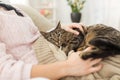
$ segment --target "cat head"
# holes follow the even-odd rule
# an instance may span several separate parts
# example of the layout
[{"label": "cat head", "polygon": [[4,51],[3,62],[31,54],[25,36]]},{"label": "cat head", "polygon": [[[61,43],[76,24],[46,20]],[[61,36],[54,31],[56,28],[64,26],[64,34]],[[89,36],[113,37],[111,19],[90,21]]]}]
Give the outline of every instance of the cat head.
[{"label": "cat head", "polygon": [[68,32],[61,28],[61,26],[60,22],[59,22],[56,28],[53,30],[49,32],[42,32],[41,30],[41,33],[45,38],[46,39],[50,42],[52,43],[63,50],[67,55],[69,51],[72,50],[76,51],[77,50],[84,39],[84,34],[78,29],[74,29],[80,32],[80,34],[78,35],[76,35],[72,33]]},{"label": "cat head", "polygon": [[78,50],[82,51],[82,55],[81,55],[83,59],[94,58],[104,58],[110,56],[112,56],[120,54],[120,32],[117,30],[111,27],[109,27],[105,25],[101,24],[99,24],[95,25],[89,26],[87,31],[88,31],[85,38],[84,46],[78,49]]},{"label": "cat head", "polygon": [[60,39],[61,41],[60,37],[63,36],[61,35],[67,32],[61,28],[61,26],[60,21],[54,29],[51,29],[53,30],[48,32],[40,31],[40,32],[44,37],[46,39],[50,42],[57,46],[58,47],[60,47]]}]

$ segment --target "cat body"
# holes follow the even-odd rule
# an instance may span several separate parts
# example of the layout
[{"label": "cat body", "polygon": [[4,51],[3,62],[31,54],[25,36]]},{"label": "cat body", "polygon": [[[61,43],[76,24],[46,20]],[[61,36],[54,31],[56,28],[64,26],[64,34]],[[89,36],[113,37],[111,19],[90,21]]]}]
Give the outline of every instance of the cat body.
[{"label": "cat body", "polygon": [[[93,58],[104,58],[110,56],[119,55],[120,53],[120,32],[117,30],[111,27],[101,24],[95,24],[97,25],[92,25],[87,27],[87,35],[86,33],[85,38],[83,42],[84,43],[83,47],[79,47],[79,49],[77,49],[83,52],[82,54],[82,58],[84,59]],[[89,48],[89,50],[87,51],[84,50],[86,49]]]},{"label": "cat body", "polygon": [[53,30],[49,32],[46,32],[40,31],[41,33],[45,38],[46,39],[50,42],[54,44],[56,46],[62,49],[66,54],[67,55],[69,54],[67,53],[71,50],[72,50],[76,51],[79,47],[79,45],[83,42],[84,38],[84,34],[82,34],[80,30],[77,30],[81,33],[78,35],[76,35],[72,33],[68,32],[61,28],[60,22],[59,22],[56,28]]},{"label": "cat body", "polygon": [[[83,30],[85,31],[85,34],[80,31],[81,30],[75,29],[81,33],[78,35],[76,35],[72,33],[66,31],[62,29],[61,30],[61,26],[59,22],[57,26],[53,31],[47,32],[42,32],[41,30],[41,33],[47,40],[63,50],[66,54],[67,56],[68,54],[68,52],[72,50],[77,51],[77,50],[81,51],[81,54],[80,54],[83,59],[94,58],[102,58],[106,57],[120,54],[120,32],[117,30],[111,27],[105,26],[107,25],[100,24],[92,25],[87,27],[87,30]],[[87,49],[89,48],[89,50],[85,50]]]}]

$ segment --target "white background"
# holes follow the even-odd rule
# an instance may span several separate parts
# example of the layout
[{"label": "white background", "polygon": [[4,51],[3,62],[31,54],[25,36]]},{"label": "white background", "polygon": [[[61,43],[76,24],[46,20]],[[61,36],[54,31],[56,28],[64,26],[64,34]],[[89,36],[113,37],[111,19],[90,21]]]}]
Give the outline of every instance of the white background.
[{"label": "white background", "polygon": [[[109,25],[115,28],[120,29],[120,0],[86,0],[86,2],[82,11],[82,20],[81,22],[87,25],[95,24],[100,23],[104,24]],[[67,24],[71,23],[70,15],[71,11],[71,10],[67,3],[67,0],[56,0],[56,21],[60,21],[59,20],[63,23]],[[20,3],[18,4],[22,3],[21,4],[29,5],[29,0],[10,0],[13,3]],[[8,2],[9,0],[3,0],[5,3],[5,1]],[[32,0],[34,1],[36,0]]]}]

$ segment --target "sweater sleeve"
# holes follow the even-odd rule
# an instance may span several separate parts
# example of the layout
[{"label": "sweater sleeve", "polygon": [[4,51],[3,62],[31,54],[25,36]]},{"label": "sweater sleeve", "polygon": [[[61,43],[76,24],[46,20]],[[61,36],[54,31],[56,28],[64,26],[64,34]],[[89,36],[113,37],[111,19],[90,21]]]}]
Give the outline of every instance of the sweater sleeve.
[{"label": "sweater sleeve", "polygon": [[8,53],[6,53],[6,49],[5,44],[0,42],[0,80],[30,80],[30,76],[32,65],[33,64],[26,64],[22,61],[18,60],[14,60],[16,59],[11,55]]}]

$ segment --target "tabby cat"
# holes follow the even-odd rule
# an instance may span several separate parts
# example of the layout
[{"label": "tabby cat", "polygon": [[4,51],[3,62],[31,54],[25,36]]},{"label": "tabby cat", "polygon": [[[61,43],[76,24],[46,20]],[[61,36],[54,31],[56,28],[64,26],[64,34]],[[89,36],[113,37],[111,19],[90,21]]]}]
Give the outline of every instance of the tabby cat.
[{"label": "tabby cat", "polygon": [[[82,51],[82,57],[83,59],[94,58],[104,58],[109,56],[120,55],[120,32],[117,30],[111,27],[101,24],[95,24],[97,25],[92,25],[87,27],[87,35],[86,33],[85,38],[83,42],[83,47],[79,47],[78,51],[79,50]],[[90,50],[85,50],[88,49]]]},{"label": "tabby cat", "polygon": [[[71,50],[77,51],[77,50],[81,51],[81,55],[80,55],[83,59],[94,58],[102,58],[115,55],[120,54],[120,32],[117,30],[111,27],[105,26],[107,25],[99,24],[98,24],[90,26],[87,27],[87,30],[84,29],[84,26],[83,28],[85,32],[85,34],[80,31],[81,30],[75,29],[81,33],[78,35],[76,35],[72,33],[66,31],[62,29],[61,28],[60,21],[57,26],[53,31],[47,32],[42,32],[41,30],[41,33],[47,40],[63,50],[66,54],[67,55],[69,54],[67,53]],[[88,49],[90,50],[85,50]]]},{"label": "tabby cat", "polygon": [[63,50],[66,54],[67,55],[69,54],[67,53],[71,50],[72,50],[76,51],[79,47],[82,42],[83,42],[84,38],[84,32],[83,34],[80,30],[76,29],[77,30],[81,33],[78,35],[76,35],[72,33],[68,32],[61,28],[61,26],[60,21],[57,26],[53,31],[47,32],[40,31],[41,33],[45,38],[46,39],[50,42],[52,43]]}]

